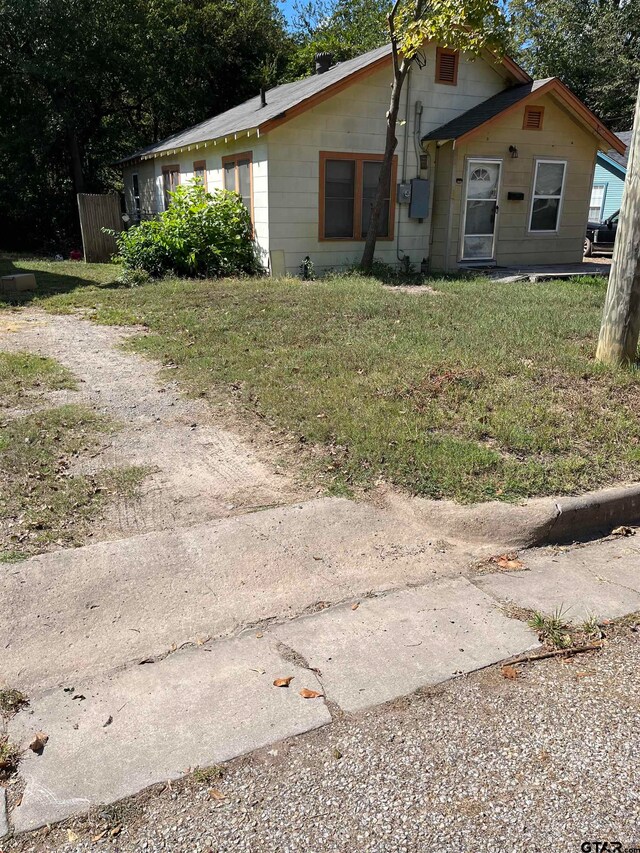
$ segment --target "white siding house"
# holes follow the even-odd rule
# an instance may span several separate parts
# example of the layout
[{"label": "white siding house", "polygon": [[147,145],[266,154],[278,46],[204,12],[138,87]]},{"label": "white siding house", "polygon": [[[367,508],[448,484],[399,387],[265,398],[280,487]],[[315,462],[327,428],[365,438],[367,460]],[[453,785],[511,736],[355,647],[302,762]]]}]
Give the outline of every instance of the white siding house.
[{"label": "white siding house", "polygon": [[[426,262],[433,270],[451,270],[466,264],[515,263],[519,257],[547,262],[580,260],[596,151],[621,144],[576,97],[556,79],[534,82],[511,59],[472,58],[428,44],[414,63],[403,92],[394,175],[389,193],[388,213],[375,256],[389,264]],[[134,217],[154,215],[166,207],[165,187],[189,180],[197,172],[205,177],[207,188],[241,189],[250,208],[265,268],[273,275],[298,274],[304,258],[309,256],[317,270],[347,266],[360,259],[372,189],[384,144],[390,89],[390,50],[386,46],[300,81],[274,88],[236,108],[134,154],[123,162],[127,209]]]}]

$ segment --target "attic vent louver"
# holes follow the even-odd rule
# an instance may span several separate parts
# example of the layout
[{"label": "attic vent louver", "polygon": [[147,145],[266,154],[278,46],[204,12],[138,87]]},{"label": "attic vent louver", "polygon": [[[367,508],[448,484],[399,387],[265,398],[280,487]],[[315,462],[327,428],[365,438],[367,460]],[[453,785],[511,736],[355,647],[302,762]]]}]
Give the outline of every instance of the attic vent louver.
[{"label": "attic vent louver", "polygon": [[524,114],[523,129],[537,130],[541,130],[543,125],[543,121],[544,107],[538,106],[526,106]]},{"label": "attic vent louver", "polygon": [[323,52],[315,54],[315,73],[320,74],[324,73],[330,69],[333,61],[333,54],[329,52]]},{"label": "attic vent louver", "polygon": [[457,85],[457,80],[459,53],[456,51],[438,47],[436,53],[436,82],[452,85]]}]

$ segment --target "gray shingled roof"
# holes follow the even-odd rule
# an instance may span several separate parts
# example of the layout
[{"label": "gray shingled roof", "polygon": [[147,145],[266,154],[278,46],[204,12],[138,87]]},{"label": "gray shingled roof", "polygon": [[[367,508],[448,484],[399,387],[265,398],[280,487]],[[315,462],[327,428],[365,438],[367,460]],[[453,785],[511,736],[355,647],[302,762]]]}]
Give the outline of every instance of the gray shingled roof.
[{"label": "gray shingled roof", "polygon": [[616,136],[625,144],[626,149],[624,154],[620,154],[613,149],[607,151],[607,156],[626,169],[628,164],[629,149],[632,133],[631,129],[630,131],[616,133]]},{"label": "gray shingled roof", "polygon": [[295,82],[274,87],[266,92],[267,106],[261,107],[259,95],[225,112],[136,152],[119,162],[124,163],[131,160],[190,145],[202,143],[229,135],[252,130],[298,105],[334,84],[339,82],[391,53],[390,44],[366,53],[353,59],[338,64],[322,74],[316,74]]},{"label": "gray shingled roof", "polygon": [[546,84],[553,78],[547,78],[520,85],[514,86],[495,95],[447,123],[425,135],[422,141],[456,139],[488,121]]}]

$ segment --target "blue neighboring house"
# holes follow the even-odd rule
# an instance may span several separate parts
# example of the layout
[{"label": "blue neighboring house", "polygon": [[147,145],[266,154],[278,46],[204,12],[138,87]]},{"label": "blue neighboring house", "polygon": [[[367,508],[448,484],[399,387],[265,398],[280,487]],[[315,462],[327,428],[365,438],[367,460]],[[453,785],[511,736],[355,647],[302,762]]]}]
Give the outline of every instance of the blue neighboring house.
[{"label": "blue neighboring house", "polygon": [[631,131],[616,133],[627,147],[625,154],[622,155],[611,149],[606,154],[598,151],[595,170],[589,212],[589,220],[595,222],[602,222],[620,209],[623,189],[626,174],[628,158],[628,148],[631,137]]}]

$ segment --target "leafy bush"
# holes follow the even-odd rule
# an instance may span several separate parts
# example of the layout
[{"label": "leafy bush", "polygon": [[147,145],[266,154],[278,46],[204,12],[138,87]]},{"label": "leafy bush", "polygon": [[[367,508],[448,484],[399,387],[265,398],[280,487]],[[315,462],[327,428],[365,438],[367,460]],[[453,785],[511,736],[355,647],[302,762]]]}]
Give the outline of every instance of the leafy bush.
[{"label": "leafy bush", "polygon": [[120,259],[128,270],[143,270],[155,278],[167,273],[188,276],[201,276],[218,277],[242,274],[255,274],[260,268],[257,250],[253,237],[250,215],[238,194],[218,189],[211,195],[197,179],[188,184],[179,186],[171,195],[171,205],[156,219],[144,222],[116,235]]}]

